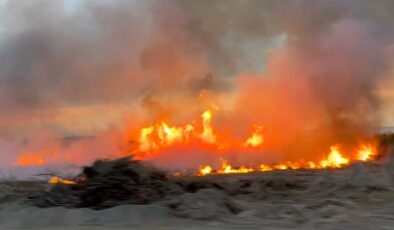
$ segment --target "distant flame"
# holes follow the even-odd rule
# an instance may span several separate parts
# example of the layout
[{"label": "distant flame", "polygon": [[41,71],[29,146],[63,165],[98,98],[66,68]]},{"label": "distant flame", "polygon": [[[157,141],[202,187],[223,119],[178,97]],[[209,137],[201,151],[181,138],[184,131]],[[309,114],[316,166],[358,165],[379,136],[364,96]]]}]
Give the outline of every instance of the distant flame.
[{"label": "distant flame", "polygon": [[62,179],[62,178],[55,176],[53,176],[53,178],[52,176],[48,182],[50,184],[66,184],[70,185],[75,184],[77,183],[71,180]]}]

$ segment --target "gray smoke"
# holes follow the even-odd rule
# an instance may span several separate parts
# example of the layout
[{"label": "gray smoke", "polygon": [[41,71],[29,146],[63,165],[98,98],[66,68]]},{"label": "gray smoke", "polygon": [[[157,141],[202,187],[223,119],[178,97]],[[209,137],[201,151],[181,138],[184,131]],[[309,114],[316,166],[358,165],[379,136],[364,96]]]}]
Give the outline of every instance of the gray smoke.
[{"label": "gray smoke", "polygon": [[[30,125],[49,128],[45,119],[60,116],[63,108],[122,105],[134,106],[139,103],[148,111],[158,116],[170,117],[179,113],[178,107],[183,106],[193,107],[194,101],[190,99],[204,91],[239,94],[239,100],[235,104],[234,119],[246,123],[251,120],[267,124],[267,130],[275,133],[290,130],[294,133],[285,138],[278,138],[277,145],[288,144],[301,135],[306,126],[341,136],[367,133],[379,123],[380,98],[376,95],[376,86],[386,78],[394,55],[389,51],[394,44],[394,2],[390,0],[313,0],[203,0],[95,1],[91,0],[66,8],[63,1],[37,0],[9,0],[0,13],[0,61],[0,127],[4,136],[9,132],[17,133]],[[82,120],[90,123],[92,117],[88,116]],[[163,107],[171,111],[163,111]]]}]

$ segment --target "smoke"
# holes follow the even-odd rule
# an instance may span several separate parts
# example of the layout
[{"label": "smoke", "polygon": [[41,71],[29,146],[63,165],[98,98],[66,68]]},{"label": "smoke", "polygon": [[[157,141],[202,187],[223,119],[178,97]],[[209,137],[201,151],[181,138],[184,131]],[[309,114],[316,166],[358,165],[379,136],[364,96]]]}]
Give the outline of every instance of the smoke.
[{"label": "smoke", "polygon": [[50,110],[54,114],[58,108],[111,105],[132,105],[146,90],[179,88],[190,79],[198,77],[207,72],[200,50],[182,29],[180,22],[184,21],[182,13],[175,4],[152,2],[129,2],[117,1],[105,2],[87,1],[70,10],[65,10],[62,1],[34,1],[7,1],[5,20],[2,25],[6,31],[1,40],[0,51],[0,104],[5,118],[14,119],[16,114],[23,121],[32,118],[36,111]]},{"label": "smoke", "polygon": [[[293,157],[308,156],[334,143],[351,144],[370,135],[380,124],[381,99],[376,92],[377,86],[388,78],[394,38],[394,30],[391,23],[394,19],[394,3],[389,0],[335,0],[331,1],[283,0],[224,0],[112,1],[88,1],[66,8],[62,1],[29,1],[20,0],[7,2],[0,42],[0,102],[3,136],[29,136],[51,128],[58,140],[72,127],[72,134],[88,133],[100,137],[69,148],[65,153],[71,158],[92,152],[105,152],[87,158],[115,156],[124,142],[121,132],[133,137],[130,132],[148,121],[160,120],[179,121],[186,120],[205,108],[219,108],[215,121],[218,127],[236,126],[235,131],[242,133],[252,124],[262,124],[266,132],[267,152],[278,154],[285,159]],[[106,113],[106,107],[118,108]]]},{"label": "smoke", "polygon": [[[216,1],[207,9],[207,1],[180,1],[186,10],[191,13],[188,29],[203,41],[210,53],[208,57],[214,73],[223,78],[235,76],[235,84],[238,98],[231,113],[235,115],[229,123],[263,123],[267,133],[266,144],[285,155],[284,159],[289,159],[289,153],[306,156],[323,151],[334,143],[352,146],[358,141],[371,135],[380,125],[381,98],[377,95],[376,87],[389,76],[388,68],[393,56],[388,52],[393,43],[393,28],[387,23],[393,19],[394,4],[390,1],[378,1],[373,4],[368,1]],[[252,50],[258,50],[265,46],[266,50],[256,56]]]}]

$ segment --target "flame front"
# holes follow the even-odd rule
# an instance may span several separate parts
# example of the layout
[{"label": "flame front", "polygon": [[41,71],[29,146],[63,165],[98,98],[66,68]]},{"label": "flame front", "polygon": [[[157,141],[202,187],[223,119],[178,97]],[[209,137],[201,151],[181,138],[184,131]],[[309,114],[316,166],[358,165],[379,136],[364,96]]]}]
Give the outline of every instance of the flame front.
[{"label": "flame front", "polygon": [[[132,151],[136,158],[140,160],[153,160],[167,150],[171,153],[176,151],[197,147],[198,149],[197,153],[209,152],[218,153],[216,160],[217,164],[202,164],[197,170],[199,175],[262,172],[266,171],[279,170],[315,169],[338,168],[346,167],[355,161],[370,161],[377,158],[377,149],[374,144],[366,141],[362,142],[359,146],[351,151],[348,149],[343,150],[339,144],[332,145],[327,152],[316,153],[314,160],[309,160],[299,159],[288,161],[284,161],[278,160],[278,163],[264,164],[260,164],[265,161],[254,161],[248,158],[250,153],[260,156],[264,156],[267,152],[266,144],[269,144],[269,137],[265,138],[264,127],[256,124],[252,124],[250,133],[242,136],[237,136],[215,130],[213,124],[213,114],[211,110],[207,110],[201,114],[201,121],[175,126],[163,121],[141,128],[138,134],[138,144]],[[40,154],[35,152],[30,152],[22,155],[17,159],[15,164],[20,166],[33,165],[43,165],[56,159],[60,156],[55,149],[48,149]],[[234,158],[230,157],[235,152],[252,164],[234,164]],[[75,182],[62,179],[54,176],[49,182],[71,184]],[[220,167],[214,167],[220,163]]]},{"label": "flame front", "polygon": [[[140,134],[140,143],[139,148],[140,156],[159,154],[164,149],[179,145],[187,146],[189,144],[196,141],[203,144],[207,144],[214,147],[218,150],[222,150],[227,147],[232,150],[241,152],[253,149],[260,151],[264,146],[264,142],[263,127],[259,125],[254,125],[250,134],[245,136],[244,140],[235,138],[222,138],[219,133],[215,131],[212,125],[212,120],[213,116],[212,111],[208,110],[201,114],[201,127],[194,123],[181,126],[171,126],[166,123],[162,122],[156,125],[146,127],[141,129]],[[374,159],[377,154],[375,149],[372,144],[362,144],[356,151],[357,155],[347,154],[343,154],[339,145],[335,144],[329,148],[329,150],[322,159],[313,161],[305,161],[303,160],[280,162],[276,164],[263,164],[256,166],[242,166],[235,167],[227,160],[221,158],[221,167],[216,169],[211,165],[200,166],[198,175],[219,174],[246,173],[259,171],[311,169],[341,168],[350,164],[354,161],[368,161]]]},{"label": "flame front", "polygon": [[234,138],[227,140],[222,139],[219,141],[212,126],[212,112],[208,110],[201,115],[202,121],[201,127],[198,127],[194,124],[188,124],[181,126],[171,126],[164,122],[159,123],[159,124],[142,128],[139,135],[139,147],[138,149],[140,153],[151,153],[169,147],[181,144],[182,145],[188,144],[193,141],[208,144],[214,146],[219,149],[225,146],[231,146],[232,148],[241,149],[247,147],[257,147],[262,145],[264,140],[261,126],[257,126],[252,134],[244,141]]},{"label": "flame front", "polygon": [[[330,146],[330,151],[326,158],[318,162],[311,162],[313,161],[305,162],[302,161],[298,162],[290,162],[292,161],[270,165],[262,164],[257,167],[250,167],[242,166],[238,168],[235,168],[228,163],[227,161],[223,160],[221,168],[217,170],[213,170],[212,166],[206,166],[200,167],[199,174],[197,175],[218,174],[245,173],[254,172],[261,172],[277,170],[286,170],[290,169],[294,170],[301,169],[316,169],[337,168],[341,168],[346,166],[351,163],[351,159],[344,157],[341,153],[338,145]],[[367,161],[372,159],[372,156],[376,156],[375,149],[370,145],[363,145],[359,148],[358,153],[359,153],[358,158],[353,160]]]}]

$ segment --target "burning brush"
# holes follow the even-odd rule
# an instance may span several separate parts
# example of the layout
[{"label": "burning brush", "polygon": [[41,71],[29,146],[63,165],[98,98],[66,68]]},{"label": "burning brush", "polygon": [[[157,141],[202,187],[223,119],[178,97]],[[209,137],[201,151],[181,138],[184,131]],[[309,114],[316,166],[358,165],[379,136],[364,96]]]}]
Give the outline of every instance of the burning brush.
[{"label": "burning brush", "polygon": [[[243,140],[229,135],[223,136],[212,127],[212,119],[213,115],[211,111],[207,110],[201,115],[202,119],[200,126],[191,123],[180,126],[172,126],[164,122],[140,129],[139,142],[136,152],[137,158],[143,160],[153,160],[161,155],[161,153],[177,147],[192,148],[197,145],[203,149],[207,148],[219,153],[234,151],[244,152],[253,151],[257,154],[264,154],[264,130],[262,125],[254,125],[251,133],[246,137]],[[219,174],[242,173],[246,173],[260,171],[266,171],[292,169],[312,169],[341,168],[347,166],[355,161],[367,161],[374,160],[378,154],[375,145],[371,142],[367,142],[362,144],[352,153],[343,153],[339,144],[332,145],[327,153],[318,160],[312,160],[306,161],[302,159],[295,161],[290,161],[280,162],[276,164],[262,164],[255,166],[242,165],[238,167],[234,167],[225,157],[221,157],[221,167],[216,169],[211,165],[200,165],[197,175]]]}]

